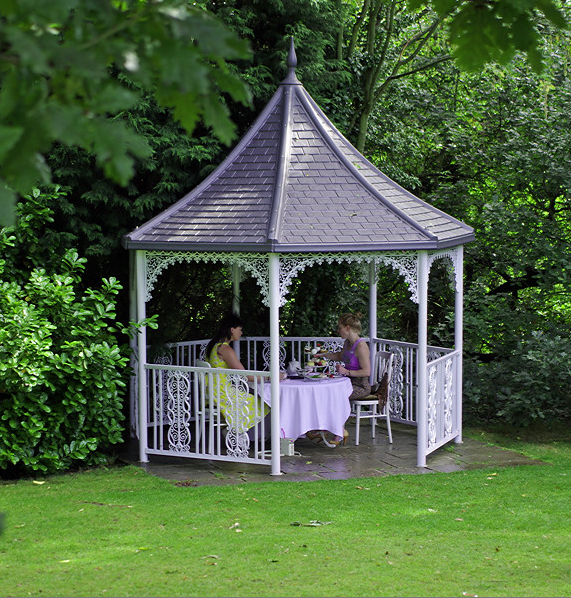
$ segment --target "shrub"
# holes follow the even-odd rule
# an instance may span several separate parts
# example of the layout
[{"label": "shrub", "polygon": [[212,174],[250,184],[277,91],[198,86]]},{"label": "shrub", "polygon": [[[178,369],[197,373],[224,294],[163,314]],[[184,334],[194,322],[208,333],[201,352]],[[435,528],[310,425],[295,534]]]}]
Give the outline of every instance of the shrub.
[{"label": "shrub", "polygon": [[483,424],[493,422],[500,422],[519,428],[542,422],[550,426],[571,419],[570,389],[571,385],[571,355],[569,349],[569,334],[561,328],[547,331],[533,331],[523,340],[514,345],[511,354],[489,362],[482,362],[468,357],[464,363],[464,410],[466,422],[473,424]]},{"label": "shrub", "polygon": [[80,464],[92,465],[102,463],[106,458],[105,448],[122,441],[123,421],[121,394],[128,378],[128,348],[119,346],[115,334],[123,330],[115,322],[115,300],[121,286],[116,279],[103,280],[101,289],[78,290],[85,261],[74,249],[62,249],[61,237],[48,230],[52,211],[44,204],[58,195],[42,195],[37,190],[22,203],[18,225],[0,231],[0,248],[4,257],[0,262],[0,468],[11,474],[39,472],[50,473]]}]

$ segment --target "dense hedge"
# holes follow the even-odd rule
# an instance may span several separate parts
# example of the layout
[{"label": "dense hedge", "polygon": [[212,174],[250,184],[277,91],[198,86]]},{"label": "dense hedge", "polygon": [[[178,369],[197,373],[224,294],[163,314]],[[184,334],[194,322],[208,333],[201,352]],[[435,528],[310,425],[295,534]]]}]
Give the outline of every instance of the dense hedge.
[{"label": "dense hedge", "polygon": [[78,290],[85,261],[72,249],[64,249],[62,237],[49,231],[51,212],[44,202],[54,198],[35,193],[20,206],[19,222],[16,227],[3,229],[0,234],[0,334],[0,469],[5,475],[64,470],[79,464],[97,465],[107,459],[105,449],[122,440],[122,393],[127,381],[127,349],[116,344],[115,299],[122,286],[114,279],[104,280],[100,289]]}]

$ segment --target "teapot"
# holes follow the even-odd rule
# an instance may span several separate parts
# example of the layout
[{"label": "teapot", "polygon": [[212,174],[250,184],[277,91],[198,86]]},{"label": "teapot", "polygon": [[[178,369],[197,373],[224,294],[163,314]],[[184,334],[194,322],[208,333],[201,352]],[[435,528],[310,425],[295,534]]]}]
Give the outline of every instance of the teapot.
[{"label": "teapot", "polygon": [[296,360],[295,359],[291,361],[290,362],[286,370],[287,374],[290,376],[294,376],[298,374],[298,372],[301,368],[300,363]]}]

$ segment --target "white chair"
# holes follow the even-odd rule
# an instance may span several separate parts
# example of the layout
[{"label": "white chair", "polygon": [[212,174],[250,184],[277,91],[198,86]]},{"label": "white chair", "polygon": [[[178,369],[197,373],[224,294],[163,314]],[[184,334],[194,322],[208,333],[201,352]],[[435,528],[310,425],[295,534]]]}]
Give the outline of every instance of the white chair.
[{"label": "white chair", "polygon": [[[351,401],[351,416],[356,418],[355,444],[359,446],[360,430],[360,423],[362,419],[369,419],[371,423],[372,433],[372,438],[374,438],[377,418],[385,418],[389,437],[389,442],[392,443],[392,435],[390,419],[389,393],[393,367],[394,354],[387,351],[379,351],[375,354],[373,374],[373,383],[377,390],[373,393],[362,398]],[[384,384],[386,389],[386,401],[380,400],[379,395]],[[386,373],[386,382],[383,382],[383,378]]]}]

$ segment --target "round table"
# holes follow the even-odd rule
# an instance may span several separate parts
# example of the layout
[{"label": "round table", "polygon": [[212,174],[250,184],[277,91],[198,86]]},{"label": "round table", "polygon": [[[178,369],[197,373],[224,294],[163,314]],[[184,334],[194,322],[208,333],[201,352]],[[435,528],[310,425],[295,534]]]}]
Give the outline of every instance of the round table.
[{"label": "round table", "polygon": [[[326,430],[338,436],[343,437],[344,425],[350,414],[350,404],[348,399],[353,389],[350,380],[344,377],[327,378],[317,381],[308,381],[301,379],[287,379],[280,382],[280,424],[283,437],[295,440],[309,430]],[[264,401],[271,406],[271,388],[268,384],[264,390]]]}]

